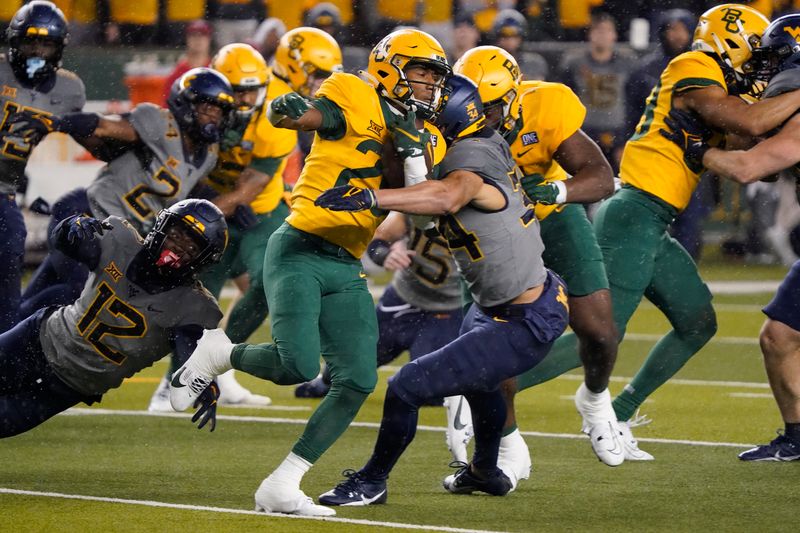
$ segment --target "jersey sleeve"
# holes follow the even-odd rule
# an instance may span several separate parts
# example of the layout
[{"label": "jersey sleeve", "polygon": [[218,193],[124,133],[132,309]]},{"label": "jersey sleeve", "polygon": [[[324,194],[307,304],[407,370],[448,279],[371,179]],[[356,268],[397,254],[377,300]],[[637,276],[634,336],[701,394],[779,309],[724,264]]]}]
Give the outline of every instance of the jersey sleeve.
[{"label": "jersey sleeve", "polygon": [[800,88],[800,69],[791,68],[783,71],[774,76],[770,81],[763,94],[763,98],[769,98],[777,96],[781,94],[795,90]]},{"label": "jersey sleeve", "polygon": [[[324,99],[336,106],[342,114],[346,127],[345,132],[349,129],[357,132],[372,131],[382,131],[386,126],[385,118],[371,116],[366,110],[375,109],[373,103],[378,101],[377,92],[371,86],[352,74],[340,73],[334,73],[322,83],[315,96],[319,99]],[[318,131],[321,136],[325,133]]]},{"label": "jersey sleeve", "polygon": [[440,165],[440,176],[443,178],[453,171],[460,170],[470,171],[486,179],[496,180],[496,176],[506,176],[507,170],[503,165],[504,158],[491,144],[480,138],[465,139],[455,143],[449,149]]},{"label": "jersey sleeve", "polygon": [[701,52],[696,51],[683,54],[677,57],[668,65],[669,77],[674,80],[673,85],[673,95],[679,95],[687,91],[712,86],[718,86],[727,91],[727,87],[722,70],[711,57]]},{"label": "jersey sleeve", "polygon": [[547,106],[550,110],[548,114],[548,121],[552,120],[559,125],[553,130],[559,145],[581,128],[586,115],[586,108],[572,90],[565,85],[557,84],[557,88],[554,92],[554,101],[552,106]]},{"label": "jersey sleeve", "polygon": [[167,122],[166,111],[153,104],[147,103],[143,103],[138,105],[133,109],[128,117],[128,120],[134,128],[142,142],[151,147],[162,146],[166,140]]}]

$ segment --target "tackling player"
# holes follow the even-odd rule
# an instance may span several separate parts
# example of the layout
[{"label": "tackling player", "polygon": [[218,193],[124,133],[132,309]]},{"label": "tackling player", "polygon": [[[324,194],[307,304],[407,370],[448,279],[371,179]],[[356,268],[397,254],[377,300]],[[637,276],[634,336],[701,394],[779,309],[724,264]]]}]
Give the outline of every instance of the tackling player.
[{"label": "tackling player", "polygon": [[[215,300],[196,279],[197,271],[220,259],[227,241],[227,227],[221,212],[206,200],[184,200],[160,212],[152,230],[143,240],[131,225],[122,219],[112,216],[103,221],[80,215],[69,217],[58,224],[51,235],[56,248],[90,268],[90,278],[79,298],[68,306],[43,308],[0,336],[0,438],[16,435],[32,429],[53,416],[81,402],[89,404],[100,401],[103,394],[173,350],[182,361],[189,356],[204,328],[215,327],[222,315]],[[214,385],[199,400],[200,408],[192,421],[200,419],[199,428],[209,422],[212,432],[215,424],[216,390]]]},{"label": "tackling player", "polygon": [[[199,68],[188,72],[174,84],[170,96],[168,110],[148,103],[141,104],[122,117],[112,116],[102,117],[93,113],[71,113],[59,116],[42,117],[28,112],[20,112],[13,117],[13,131],[26,138],[37,138],[50,131],[59,131],[69,134],[103,160],[108,162],[88,188],[72,191],[60,199],[55,207],[51,226],[60,221],[55,218],[84,213],[101,219],[113,215],[128,220],[141,235],[152,229],[156,214],[163,208],[185,198],[200,178],[210,171],[217,159],[217,142],[233,105],[233,91],[223,76],[209,69]],[[27,315],[47,305],[67,305],[80,295],[88,274],[87,268],[54,249],[35,272],[24,294],[23,310]]]},{"label": "tackling player", "polygon": [[[563,336],[555,344],[546,361],[516,379],[519,391],[554,377],[583,364],[585,377],[576,394],[576,405],[583,418],[583,429],[590,437],[593,449],[601,461],[611,466],[620,465],[626,457],[622,445],[621,432],[612,407],[608,384],[617,353],[616,329],[613,323],[610,292],[601,253],[585,210],[581,204],[594,202],[612,194],[614,186],[612,170],[599,148],[580,128],[587,111],[573,92],[563,84],[534,81],[520,82],[519,68],[511,55],[497,47],[485,46],[469,50],[454,66],[454,71],[468,77],[478,85],[489,125],[499,131],[509,144],[516,163],[525,175],[520,181],[527,194],[536,204],[535,212],[541,224],[541,236],[545,246],[544,263],[564,278],[568,288],[570,308],[570,326],[576,334]],[[506,472],[520,479],[527,478],[530,465],[528,449],[516,426],[513,414],[513,404],[509,403],[509,418],[501,454],[501,463],[518,462],[518,466]],[[631,450],[629,457],[636,460],[635,450]]]},{"label": "tackling player", "polygon": [[80,79],[71,72],[60,68],[62,53],[68,41],[67,22],[62,12],[51,2],[37,0],[20,7],[5,30],[9,45],[7,56],[0,56],[0,100],[2,117],[0,122],[0,229],[4,244],[0,248],[0,299],[3,303],[0,313],[0,334],[18,323],[21,298],[21,273],[26,233],[23,217],[14,197],[25,178],[25,168],[32,149],[44,135],[24,139],[12,130],[10,118],[18,112],[24,111],[41,116],[60,115],[81,110],[85,102],[85,88]]},{"label": "tackling player", "polygon": [[213,378],[232,367],[282,385],[308,381],[318,375],[320,353],[331,368],[332,388],[310,419],[303,434],[280,466],[262,482],[254,497],[258,510],[320,516],[336,514],[332,509],[314,504],[300,489],[301,478],[346,429],[377,382],[376,358],[377,328],[374,307],[359,260],[387,212],[378,209],[352,213],[334,213],[313,204],[320,194],[331,187],[348,184],[376,189],[386,186],[382,165],[384,147],[391,139],[408,177],[424,180],[428,171],[425,160],[430,135],[418,131],[417,116],[430,117],[439,109],[442,89],[450,71],[443,48],[429,34],[416,30],[400,30],[385,37],[372,51],[367,69],[368,82],[350,74],[335,73],[325,80],[311,103],[295,93],[276,98],[269,107],[270,120],[279,127],[316,132],[314,145],[292,194],[292,213],[270,239],[265,260],[264,276],[274,344],[233,345],[221,330],[206,332],[195,353],[171,380],[171,403],[178,411],[188,407]]},{"label": "tackling player", "polygon": [[[738,454],[742,461],[800,461],[800,349],[800,314],[797,309],[800,296],[800,262],[796,262],[786,276],[773,299],[763,310],[767,317],[760,333],[760,344],[770,385],[785,425],[784,433],[768,443]],[[705,141],[711,132],[695,117],[687,113],[673,111],[666,121],[671,130],[661,130],[662,135],[678,144],[691,164],[701,166],[717,174],[744,184],[751,183],[800,163],[800,115],[795,114],[784,123],[776,133],[749,150],[727,151],[710,147]],[[754,50],[752,63],[757,77],[770,81],[762,97],[769,98],[800,88],[800,54],[796,38],[790,31],[800,26],[800,15],[787,15],[772,22],[764,32],[759,47]],[[800,187],[798,187],[798,202],[800,202]]]},{"label": "tackling player", "polygon": [[378,207],[414,214],[438,215],[438,226],[475,301],[463,322],[461,336],[444,347],[407,364],[389,380],[381,424],[373,454],[361,471],[345,470],[346,480],[319,497],[322,504],[360,506],[387,502],[387,480],[395,464],[415,436],[419,408],[427,399],[462,394],[470,401],[475,429],[475,451],[471,463],[460,463],[457,474],[446,477],[443,484],[450,493],[465,494],[480,491],[501,497],[512,489],[512,481],[496,466],[506,408],[499,384],[539,363],[568,324],[567,294],[562,281],[544,267],[538,221],[517,180],[517,169],[507,144],[497,132],[487,127],[477,86],[466,77],[455,75],[448,81],[449,99],[437,122],[450,146],[440,168],[442,178],[395,190],[374,190],[345,185],[328,190],[318,198],[316,204],[338,211],[358,212]]},{"label": "tackling player", "polygon": [[671,60],[651,93],[639,124],[624,148],[620,174],[622,189],[600,207],[594,221],[596,235],[602,251],[611,288],[614,318],[620,336],[624,336],[627,323],[644,296],[665,314],[673,328],[652,349],[639,371],[612,403],[621,422],[630,420],[646,398],[671,377],[714,336],[717,326],[710,291],[699,275],[696,265],[684,248],[668,234],[669,224],[688,203],[703,168],[686,162],[682,150],[659,133],[670,110],[679,109],[695,112],[704,124],[718,131],[750,136],[763,135],[784,122],[800,108],[800,90],[751,104],[739,97],[751,90],[753,79],[749,76],[751,52],[769,22],[754,8],[737,4],[724,4],[710,9],[701,16],[694,36],[693,49]]}]

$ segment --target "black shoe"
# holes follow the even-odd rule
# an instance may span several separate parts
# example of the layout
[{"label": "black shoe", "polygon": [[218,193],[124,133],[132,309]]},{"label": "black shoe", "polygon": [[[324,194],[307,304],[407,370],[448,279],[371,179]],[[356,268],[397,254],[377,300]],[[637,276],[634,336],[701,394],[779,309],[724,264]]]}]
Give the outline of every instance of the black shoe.
[{"label": "black shoe", "polygon": [[325,396],[330,389],[330,385],[324,382],[323,377],[319,376],[312,380],[298,385],[295,390],[295,397],[300,398],[321,398]]},{"label": "black shoe", "polygon": [[324,505],[335,506],[364,506],[369,505],[382,504],[387,501],[387,493],[386,480],[372,480],[365,478],[358,472],[348,469],[341,474],[347,478],[331,490],[319,496],[319,502]]},{"label": "black shoe", "polygon": [[778,432],[778,437],[766,445],[761,445],[741,453],[738,456],[740,460],[747,461],[772,461],[781,462],[796,461],[800,460],[800,443]]},{"label": "black shoe", "polygon": [[443,485],[446,490],[455,494],[470,494],[476,491],[484,492],[491,495],[498,496],[506,495],[513,487],[512,482],[500,469],[495,467],[493,471],[489,472],[485,479],[480,479],[471,472],[469,464],[461,462],[454,462],[449,465],[459,469],[456,473],[448,476],[443,481]]}]

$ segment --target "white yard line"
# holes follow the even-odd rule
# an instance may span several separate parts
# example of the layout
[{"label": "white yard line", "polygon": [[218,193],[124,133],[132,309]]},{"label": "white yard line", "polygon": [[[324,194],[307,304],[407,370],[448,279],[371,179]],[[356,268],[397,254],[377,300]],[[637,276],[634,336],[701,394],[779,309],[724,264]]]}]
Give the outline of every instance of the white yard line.
[{"label": "white yard line", "polygon": [[[64,412],[59,416],[149,416],[179,418],[188,418],[189,414],[179,413],[150,413],[146,411],[132,410],[73,408]],[[262,423],[303,425],[307,423],[306,419],[281,418],[269,417],[228,415],[219,414],[216,419],[237,422],[249,422]],[[651,442],[697,446],[735,447],[741,448],[754,446],[752,444],[723,442],[697,441],[678,439],[638,438],[639,442]],[[569,439],[586,439],[586,435],[567,433],[549,433],[529,431],[522,431],[522,435],[535,437]],[[446,428],[438,426],[419,425],[417,430],[443,433]],[[352,422],[350,426],[365,428],[378,428],[380,424],[373,422]]]},{"label": "white yard line", "polygon": [[249,510],[162,502],[147,500],[141,500],[93,496],[52,492],[45,492],[13,489],[0,487],[0,494],[42,497],[122,504],[196,511],[230,514],[251,515],[263,517],[304,520],[309,520],[370,526],[376,526],[415,530],[451,532],[458,533],[499,533],[491,531],[456,528],[452,527],[403,523],[332,517],[311,517],[273,513],[261,513]]}]

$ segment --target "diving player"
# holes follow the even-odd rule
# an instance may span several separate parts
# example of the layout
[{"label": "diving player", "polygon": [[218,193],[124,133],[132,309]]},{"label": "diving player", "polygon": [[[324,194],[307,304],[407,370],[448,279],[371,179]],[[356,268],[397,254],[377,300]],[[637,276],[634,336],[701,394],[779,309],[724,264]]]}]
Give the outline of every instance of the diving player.
[{"label": "diving player", "polygon": [[568,324],[567,294],[563,281],[544,267],[541,255],[544,249],[533,207],[521,191],[516,166],[506,143],[496,131],[486,127],[478,88],[467,78],[456,74],[448,82],[449,99],[437,122],[450,146],[439,170],[443,178],[396,190],[373,190],[345,184],[322,193],[315,203],[333,210],[353,212],[377,208],[396,210],[413,214],[438,215],[438,227],[450,249],[475,301],[466,316],[459,337],[444,347],[410,362],[389,380],[380,429],[372,456],[360,471],[345,470],[346,480],[319,497],[322,504],[360,506],[387,502],[387,478],[416,433],[419,406],[427,399],[462,394],[470,401],[475,432],[475,452],[471,463],[460,463],[458,472],[444,479],[445,490],[459,495],[479,491],[499,496],[509,493],[513,483],[496,465],[507,406],[498,385],[539,363]]},{"label": "diving player", "polygon": [[[516,379],[519,390],[529,387],[535,380],[527,375],[555,377],[583,363],[585,377],[576,394],[576,405],[583,418],[583,431],[589,435],[593,449],[600,460],[613,467],[624,461],[621,433],[612,407],[608,384],[617,353],[616,329],[613,322],[609,287],[599,247],[582,204],[598,201],[612,193],[614,187],[612,170],[599,147],[580,130],[586,110],[573,92],[565,85],[540,81],[520,81],[519,69],[513,57],[502,49],[492,46],[483,46],[468,51],[454,66],[454,72],[464,75],[477,84],[490,127],[496,128],[509,144],[515,161],[525,175],[520,181],[527,194],[536,204],[535,211],[541,225],[541,236],[545,245],[544,264],[563,277],[568,287],[571,326],[575,334],[558,339],[546,361]],[[528,449],[517,428],[510,403],[509,416],[500,455],[504,470],[513,480],[527,478],[530,465]],[[450,442],[461,443],[464,439],[451,437]],[[451,423],[447,433],[454,433]]]},{"label": "diving player", "polygon": [[60,115],[81,110],[85,102],[85,88],[80,79],[71,72],[60,68],[62,53],[68,41],[67,22],[62,12],[51,2],[36,0],[20,7],[5,30],[9,45],[7,56],[0,56],[0,102],[2,106],[0,124],[0,227],[4,244],[0,248],[0,299],[3,303],[0,313],[0,334],[18,323],[21,298],[21,273],[26,233],[23,217],[14,197],[25,178],[25,168],[32,149],[44,136],[31,137],[27,140],[12,132],[10,118],[21,110],[41,116]]},{"label": "diving player", "polygon": [[699,275],[696,265],[684,248],[668,234],[667,229],[673,218],[687,205],[703,167],[687,163],[680,148],[658,133],[672,108],[695,112],[704,124],[717,131],[749,136],[763,135],[784,122],[800,108],[800,90],[750,104],[738,96],[751,91],[753,79],[747,75],[752,49],[769,23],[756,9],[738,4],[725,4],[709,9],[700,17],[691,51],[680,55],[670,61],[648,99],[643,116],[624,149],[620,173],[623,188],[601,206],[594,219],[594,229],[602,252],[611,289],[614,318],[620,337],[624,336],[628,321],[644,296],[665,314],[672,328],[653,348],[635,377],[614,400],[613,405],[619,422],[628,421],[650,394],[671,377],[714,336],[717,326],[710,291]]},{"label": "diving player", "polygon": [[[786,276],[773,299],[763,310],[767,317],[761,329],[759,340],[770,385],[785,425],[784,432],[770,442],[740,453],[738,457],[744,461],[800,461],[800,308],[798,304],[800,293],[800,262],[796,262]],[[671,130],[662,130],[662,135],[676,143],[684,151],[685,157],[715,173],[743,184],[754,182],[800,163],[800,115],[794,115],[783,124],[778,131],[749,150],[727,151],[710,147],[705,142],[710,132],[695,116],[673,110],[666,121]],[[767,27],[758,46],[753,52],[754,75],[770,82],[763,94],[763,98],[770,98],[800,88],[800,56],[796,38],[790,31],[800,26],[800,15],[794,14],[778,18]],[[797,187],[798,200],[800,203],[800,187]]]},{"label": "diving player", "polygon": [[[153,228],[144,240],[127,221],[113,216],[102,221],[78,214],[58,223],[51,237],[56,247],[91,270],[90,278],[79,298],[70,305],[43,308],[0,336],[0,438],[16,435],[32,429],[53,416],[81,402],[89,404],[100,401],[104,393],[121,385],[124,379],[149,366],[173,350],[185,361],[205,328],[215,327],[222,315],[216,301],[196,279],[197,271],[220,259],[227,241],[227,227],[221,212],[206,200],[184,200],[160,212]],[[212,432],[215,424],[216,386],[208,388],[194,421],[200,419],[199,428],[209,422]]]},{"label": "diving player", "polygon": [[316,132],[314,145],[292,194],[292,213],[270,239],[263,269],[274,344],[233,345],[221,330],[208,331],[190,359],[171,380],[171,404],[178,410],[186,409],[213,378],[232,367],[279,384],[294,384],[310,380],[318,374],[320,353],[331,368],[332,388],[308,421],[305,431],[281,465],[262,482],[255,495],[257,510],[329,517],[336,511],[316,504],[299,489],[302,477],[350,424],[377,381],[376,359],[377,329],[374,307],[359,260],[387,212],[378,209],[356,213],[335,213],[313,204],[320,194],[333,186],[349,184],[377,189],[387,185],[382,166],[384,147],[391,139],[407,179],[426,179],[428,172],[426,161],[430,134],[418,131],[417,116],[432,117],[440,107],[443,84],[450,71],[443,48],[434,38],[419,30],[400,30],[387,35],[371,52],[365,81],[351,74],[335,73],[326,79],[311,102],[292,92],[273,101],[268,112],[272,123],[281,127]]},{"label": "diving player", "polygon": [[[233,93],[230,85],[223,76],[209,69],[201,68],[189,71],[174,84],[169,99],[169,110],[147,103],[141,104],[122,117],[102,117],[93,113],[72,113],[44,118],[27,112],[16,113],[12,130],[25,137],[37,137],[51,131],[60,131],[69,134],[103,160],[108,162],[88,188],[72,191],[60,199],[54,207],[54,215],[60,217],[84,213],[102,219],[112,215],[126,219],[141,234],[146,234],[153,226],[156,214],[163,208],[185,198],[198,181],[213,168],[217,158],[217,143],[233,106]],[[23,309],[27,314],[48,305],[65,305],[75,300],[82,290],[88,274],[87,268],[54,249],[47,257],[32,278],[24,296]]]}]

